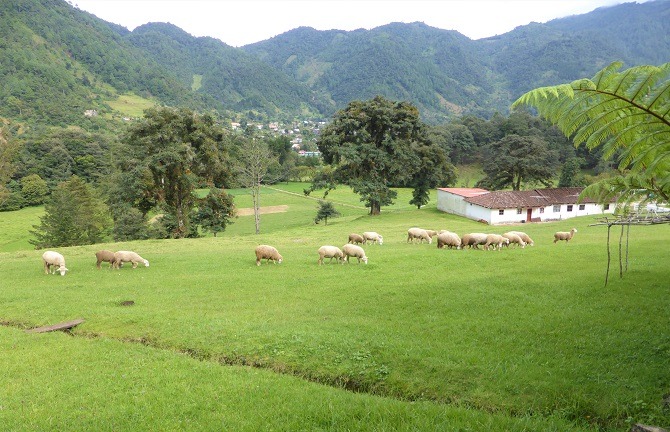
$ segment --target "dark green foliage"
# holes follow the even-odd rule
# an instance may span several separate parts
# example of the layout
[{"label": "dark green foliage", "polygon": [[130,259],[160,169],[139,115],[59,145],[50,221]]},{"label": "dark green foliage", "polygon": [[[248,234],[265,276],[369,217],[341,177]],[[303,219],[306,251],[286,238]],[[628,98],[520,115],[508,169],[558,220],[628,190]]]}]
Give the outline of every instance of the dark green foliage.
[{"label": "dark green foliage", "polygon": [[417,108],[406,102],[394,102],[378,96],[371,100],[351,102],[347,108],[338,112],[332,122],[322,132],[317,143],[319,149],[325,162],[334,166],[334,170],[317,176],[308,192],[324,186],[330,190],[338,184],[348,184],[370,210],[370,214],[375,215],[380,213],[381,207],[392,204],[398,193],[390,188],[410,181],[421,165],[414,146],[428,145],[423,123],[419,119]]},{"label": "dark green foliage", "polygon": [[153,108],[146,111],[144,119],[132,127],[126,139],[126,148],[132,161],[131,165],[136,165],[141,180],[138,185],[143,192],[135,189],[133,201],[147,197],[146,201],[159,203],[165,213],[166,226],[171,226],[170,236],[174,238],[188,237],[196,231],[191,227],[190,213],[195,203],[194,191],[200,183],[220,181],[228,175],[226,142],[222,131],[214,122],[213,118],[207,115],[201,116],[188,109]]},{"label": "dark green foliage", "polygon": [[225,190],[215,188],[211,188],[208,194],[205,198],[198,200],[198,209],[194,218],[194,223],[198,225],[204,230],[212,233],[216,237],[218,232],[223,232],[229,224],[233,223],[232,219],[235,215],[234,196],[226,194]]},{"label": "dark green foliage", "polygon": [[550,150],[545,142],[537,136],[521,136],[511,133],[498,142],[491,144],[484,149],[484,157],[482,163],[482,167],[486,175],[476,186],[496,190],[510,187],[514,190],[521,190],[522,185],[531,185],[540,183],[547,187],[552,186],[552,180],[556,173],[557,161],[557,155],[555,151]]},{"label": "dark green foliage", "polygon": [[428,203],[430,199],[430,192],[437,187],[444,187],[453,186],[457,179],[455,168],[449,161],[445,151],[439,146],[435,144],[418,144],[414,146],[414,151],[419,159],[419,166],[408,185],[413,188],[412,199],[408,202],[420,208]]},{"label": "dark green foliage", "polygon": [[149,238],[149,229],[146,218],[140,210],[128,206],[122,209],[116,209],[114,221],[114,226],[112,234],[115,241],[119,242],[120,241],[141,240]]},{"label": "dark green foliage", "polygon": [[317,225],[322,219],[327,226],[328,217],[333,218],[340,216],[340,212],[334,207],[333,203],[329,201],[319,200],[317,209],[317,214],[314,221]]},{"label": "dark green foliage", "polygon": [[586,186],[584,177],[581,173],[581,165],[583,160],[580,158],[571,158],[564,163],[561,170],[558,186],[561,187],[567,187]]},{"label": "dark green foliage", "polygon": [[20,182],[21,184],[21,192],[25,200],[26,205],[31,206],[43,204],[49,191],[47,183],[37,174],[32,174],[22,178]]},{"label": "dark green foliage", "polygon": [[30,232],[35,238],[29,242],[39,248],[83,245],[97,243],[103,240],[109,232],[112,224],[109,208],[97,196],[96,192],[81,179],[73,175],[70,179],[57,185],[53,191],[49,200],[45,205],[45,214],[40,219],[40,225],[33,226],[34,230]]}]

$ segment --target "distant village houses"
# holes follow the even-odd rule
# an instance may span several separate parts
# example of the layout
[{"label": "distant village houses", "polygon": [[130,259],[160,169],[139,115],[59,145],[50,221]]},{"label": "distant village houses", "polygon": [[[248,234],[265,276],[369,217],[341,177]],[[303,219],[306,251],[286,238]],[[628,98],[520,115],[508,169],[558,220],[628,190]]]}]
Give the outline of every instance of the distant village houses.
[{"label": "distant village houses", "polygon": [[604,213],[614,213],[614,203],[602,205],[598,204],[594,199],[587,198],[578,203],[578,198],[583,189],[579,187],[557,188],[538,189],[523,191],[490,191],[478,188],[437,188],[437,209],[443,211],[490,224],[540,222],[565,219],[578,216],[591,215],[600,215]]}]

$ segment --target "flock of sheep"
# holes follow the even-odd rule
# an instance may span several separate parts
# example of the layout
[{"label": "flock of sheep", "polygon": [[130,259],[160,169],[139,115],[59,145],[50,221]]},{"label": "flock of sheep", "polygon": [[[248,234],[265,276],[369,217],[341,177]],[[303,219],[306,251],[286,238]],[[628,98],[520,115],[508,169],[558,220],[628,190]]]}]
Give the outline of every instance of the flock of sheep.
[{"label": "flock of sheep", "polygon": [[[143,263],[147,267],[149,267],[149,261],[143,258],[138,254],[132,251],[122,251],[114,252],[107,250],[102,250],[95,253],[97,260],[96,265],[99,270],[102,262],[109,262],[110,268],[114,268],[118,269],[122,266],[124,262],[131,262],[134,269],[139,263]],[[45,251],[42,256],[45,274],[55,274],[57,270],[63,277],[68,270],[65,264],[65,260],[63,255],[54,251]]]},{"label": "flock of sheep", "polygon": [[[504,246],[515,244],[523,249],[527,244],[533,246],[534,242],[526,233],[518,231],[510,231],[503,234],[468,233],[462,236],[446,230],[436,231],[413,227],[408,230],[407,243],[414,243],[418,242],[432,244],[433,237],[437,238],[437,248],[461,249],[470,248],[478,249],[481,244],[485,250],[499,250]],[[365,232],[361,235],[353,233],[348,236],[348,243],[339,248],[331,245],[325,245],[320,247],[317,252],[319,256],[317,263],[321,266],[325,258],[329,258],[330,263],[334,258],[341,263],[349,262],[350,258],[356,258],[358,262],[368,263],[368,259],[363,248],[358,244],[383,244],[383,236],[375,232]],[[99,270],[102,262],[108,262],[111,268],[119,269],[126,262],[132,263],[132,267],[136,268],[140,262],[149,268],[149,261],[132,251],[122,251],[114,252],[107,250],[102,250],[95,253],[97,261],[96,265]],[[63,277],[68,270],[65,265],[65,260],[62,254],[54,251],[45,251],[42,256],[45,274],[55,274],[57,270]],[[267,245],[260,245],[255,249],[256,265],[260,266],[263,260],[277,264],[283,262],[283,257],[274,246]],[[568,232],[555,232],[554,237],[554,243],[562,240],[568,242],[578,230],[574,228]]]},{"label": "flock of sheep", "polygon": [[[433,237],[437,237],[437,245],[438,249],[449,248],[461,249],[470,248],[478,249],[481,244],[485,250],[500,250],[504,246],[508,247],[514,244],[523,249],[526,245],[534,246],[534,241],[526,233],[518,231],[510,231],[501,235],[497,234],[471,233],[460,236],[456,233],[445,230],[437,231],[413,227],[408,230],[407,243],[414,243],[418,242],[432,244]],[[368,260],[364,250],[358,244],[374,243],[379,245],[383,245],[383,237],[375,232],[364,232],[363,235],[353,233],[349,235],[348,242],[341,248],[330,245],[321,246],[317,252],[319,256],[317,263],[321,266],[325,258],[329,258],[329,263],[335,258],[337,262],[349,262],[350,258],[354,257],[358,259],[358,264],[362,261],[367,264]],[[268,264],[271,260],[274,264],[283,262],[283,257],[274,246],[267,245],[260,245],[255,249],[256,265],[260,266],[264,259]],[[574,228],[569,232],[555,232],[554,237],[554,243],[563,240],[567,242],[572,239],[578,229]]]}]

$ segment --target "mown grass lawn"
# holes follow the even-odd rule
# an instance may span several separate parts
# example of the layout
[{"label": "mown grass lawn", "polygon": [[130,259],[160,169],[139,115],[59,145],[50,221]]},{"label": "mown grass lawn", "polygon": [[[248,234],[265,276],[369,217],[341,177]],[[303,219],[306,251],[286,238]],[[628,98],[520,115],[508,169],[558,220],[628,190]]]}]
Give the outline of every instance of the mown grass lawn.
[{"label": "mown grass lawn", "polygon": [[[64,277],[43,275],[39,251],[14,248],[19,240],[0,242],[3,279],[12,282],[0,288],[0,320],[10,325],[0,329],[4,358],[0,362],[0,387],[10,389],[0,401],[0,424],[11,424],[10,430],[153,430],[482,430],[624,430],[631,421],[670,426],[670,415],[662,402],[670,391],[670,272],[664,251],[670,238],[668,226],[632,227],[629,270],[620,280],[616,263],[608,286],[604,288],[606,227],[591,227],[592,217],[518,227],[535,239],[535,247],[499,251],[439,250],[433,245],[406,244],[406,229],[415,226],[459,232],[503,232],[509,228],[484,225],[436,211],[434,200],[420,211],[409,205],[409,191],[402,190],[397,205],[372,218],[353,194],[339,188],[328,195],[343,216],[315,226],[316,201],[301,196],[302,184],[276,185],[296,195],[264,189],[261,205],[288,205],[287,212],[262,215],[261,234],[255,236],[252,217],[239,217],[222,235],[195,239],[114,243],[58,249],[65,255],[70,272]],[[323,244],[344,245],[350,232],[374,230],[384,235],[383,246],[365,245],[370,264],[317,265],[317,248]],[[150,268],[95,269],[95,250],[133,249],[151,262]],[[32,335],[20,330],[77,318],[87,320],[71,333]],[[284,257],[284,264],[256,266],[253,250],[260,242],[275,245]],[[579,228],[571,243],[552,244],[553,231]],[[250,206],[250,198],[241,191],[232,191],[239,208]],[[29,210],[23,219],[38,217],[39,213]]]}]

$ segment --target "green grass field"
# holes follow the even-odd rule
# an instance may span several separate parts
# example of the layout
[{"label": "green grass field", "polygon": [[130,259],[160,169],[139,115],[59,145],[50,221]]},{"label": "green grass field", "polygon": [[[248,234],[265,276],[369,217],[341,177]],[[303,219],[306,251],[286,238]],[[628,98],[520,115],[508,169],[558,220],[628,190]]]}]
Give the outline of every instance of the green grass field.
[{"label": "green grass field", "polygon": [[[665,250],[670,239],[669,226],[632,227],[628,272],[620,279],[616,260],[608,287],[604,287],[606,260],[606,227],[590,227],[593,217],[515,227],[533,236],[536,246],[497,252],[478,250],[439,250],[434,245],[406,244],[406,229],[413,226],[459,232],[505,232],[507,227],[488,226],[436,211],[435,200],[420,210],[409,205],[410,191],[401,189],[397,203],[373,218],[348,189],[337,189],[328,195],[343,216],[315,226],[316,199],[300,196],[305,184],[283,184],[262,191],[261,206],[288,206],[285,212],[262,215],[261,234],[254,235],[253,216],[241,216],[219,237],[103,244],[57,249],[67,257],[68,275],[44,275],[39,252],[30,248],[28,230],[38,222],[41,208],[0,214],[0,267],[5,282],[0,290],[0,350],[0,389],[0,425],[11,431],[58,430],[287,430],[624,431],[634,422],[670,427],[670,411],[662,404],[670,391],[670,271]],[[343,246],[349,233],[376,230],[385,236],[383,246],[365,245],[370,264],[317,264],[319,245]],[[94,251],[132,249],[150,261],[150,268],[96,269]],[[253,250],[261,242],[277,246],[285,263],[256,266]],[[62,333],[28,334],[24,329],[76,319],[86,319],[68,335]],[[553,231],[579,228],[571,243],[552,244]],[[252,206],[245,190],[232,190],[238,209]]]}]

